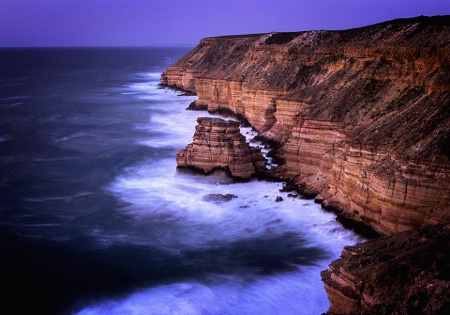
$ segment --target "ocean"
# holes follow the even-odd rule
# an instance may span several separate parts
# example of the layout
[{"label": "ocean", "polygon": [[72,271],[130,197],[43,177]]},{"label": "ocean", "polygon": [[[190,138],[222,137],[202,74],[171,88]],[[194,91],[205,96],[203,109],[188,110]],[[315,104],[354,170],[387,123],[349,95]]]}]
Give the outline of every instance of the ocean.
[{"label": "ocean", "polygon": [[[333,259],[337,259],[344,245],[352,245],[363,239],[337,223],[335,214],[325,211],[312,200],[288,197],[281,183],[253,179],[248,182],[234,182],[222,172],[206,175],[176,170],[175,153],[192,141],[197,116],[211,116],[206,112],[185,110],[196,97],[158,86],[161,72],[190,50],[178,48],[50,48],[0,49],[0,286],[2,290],[1,307],[19,314],[317,314],[327,311],[329,304],[319,275]],[[236,195],[228,201],[213,197],[221,194]],[[243,128],[247,136],[254,133]],[[278,195],[284,200],[275,202]]]}]

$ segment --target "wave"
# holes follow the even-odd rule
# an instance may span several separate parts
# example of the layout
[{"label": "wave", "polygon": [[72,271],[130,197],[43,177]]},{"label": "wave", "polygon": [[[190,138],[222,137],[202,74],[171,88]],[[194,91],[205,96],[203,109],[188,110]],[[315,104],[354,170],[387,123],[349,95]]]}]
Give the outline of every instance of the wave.
[{"label": "wave", "polygon": [[11,100],[26,99],[30,97],[28,96],[13,96],[11,97],[1,98],[0,101],[7,101]]},{"label": "wave", "polygon": [[[127,168],[106,188],[123,206],[115,210],[115,215],[128,223],[112,229],[92,228],[90,234],[102,248],[113,248],[125,244],[145,251],[145,257],[155,255],[160,261],[168,277],[137,292],[129,292],[127,297],[99,301],[79,311],[78,314],[311,314],[325,313],[329,305],[320,277],[320,271],[327,268],[329,261],[338,257],[343,246],[363,240],[337,223],[335,214],[323,211],[314,201],[291,197],[281,191],[283,184],[254,179],[245,183],[234,182],[221,171],[208,175],[178,172],[176,167],[175,152],[191,142],[199,112],[185,111],[187,104],[196,97],[179,97],[177,93],[166,89],[160,89],[153,74],[153,80],[129,85],[127,92],[139,92],[131,97],[151,100],[148,122],[135,125],[135,129],[148,130],[150,139],[134,138],[135,142],[151,147],[154,155]],[[243,127],[242,132],[250,142],[257,134],[249,128]],[[163,148],[170,148],[172,156],[160,155]],[[229,196],[234,198],[210,198],[210,196]],[[169,277],[171,271],[179,276]],[[283,201],[277,203],[277,197],[282,197]],[[257,141],[251,145],[263,146]]]},{"label": "wave", "polygon": [[139,76],[143,78],[147,78],[152,80],[153,81],[158,81],[158,83],[161,76],[161,72],[157,71],[159,72],[146,72],[138,73]]},{"label": "wave", "polygon": [[[322,210],[320,205],[314,203],[314,201],[288,197],[286,192],[279,191],[282,187],[282,183],[269,183],[256,180],[246,183],[233,183],[221,172],[208,176],[176,173],[176,163],[172,160],[168,159],[163,161],[159,161],[157,165],[150,163],[128,169],[126,174],[118,177],[109,189],[129,206],[123,209],[124,213],[139,220],[147,220],[151,222],[163,216],[177,222],[177,232],[165,239],[166,246],[173,247],[179,244],[197,247],[202,247],[213,242],[232,242],[244,237],[257,237],[271,235],[281,235],[287,232],[299,233],[299,227],[302,227],[302,233],[306,233],[310,239],[323,246],[328,246],[323,240],[325,235],[332,235],[336,241],[354,242],[358,239],[340,226],[335,220],[335,216]],[[218,203],[209,201],[204,197],[212,194],[221,195],[232,195],[237,197],[226,202]],[[277,196],[281,196],[285,201],[276,202]],[[336,244],[339,249],[340,244]]]},{"label": "wave", "polygon": [[54,143],[62,142],[78,138],[87,138],[85,137],[93,138],[91,137],[95,138],[99,137],[97,135],[93,133],[83,132],[78,132],[65,136],[57,138],[54,141]]},{"label": "wave", "polygon": [[120,300],[108,300],[82,310],[76,314],[81,315],[108,314],[114,315],[125,314],[141,315],[146,314],[235,314],[249,315],[258,314],[293,314],[314,315],[324,313],[329,306],[329,302],[322,294],[322,288],[317,286],[321,279],[311,279],[309,274],[319,274],[320,270],[316,267],[308,267],[299,272],[284,274],[279,274],[270,277],[250,279],[238,276],[211,276],[204,282],[185,282],[161,286],[140,291]]},{"label": "wave", "polygon": [[37,198],[33,198],[27,197],[29,198],[24,198],[24,201],[35,202],[40,202],[57,201],[61,201],[67,202],[69,203],[78,198],[84,197],[94,194],[91,192],[83,191],[85,192],[80,192],[72,195],[62,196],[49,196]]}]

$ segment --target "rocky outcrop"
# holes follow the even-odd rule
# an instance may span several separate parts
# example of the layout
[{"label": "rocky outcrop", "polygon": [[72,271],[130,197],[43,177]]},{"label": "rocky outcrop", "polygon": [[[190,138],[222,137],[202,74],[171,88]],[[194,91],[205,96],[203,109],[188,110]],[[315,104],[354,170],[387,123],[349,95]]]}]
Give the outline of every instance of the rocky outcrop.
[{"label": "rocky outcrop", "polygon": [[450,42],[450,17],[401,19],[357,29],[342,31],[315,31],[234,36],[203,39],[197,47],[162,74],[160,83],[194,92],[198,95],[197,104],[213,111],[226,109],[245,117],[260,134],[278,145],[278,156],[285,163],[277,170],[281,177],[292,179],[326,206],[337,210],[350,219],[370,226],[381,234],[391,234],[410,229],[449,221],[450,187]]},{"label": "rocky outcrop", "polygon": [[212,118],[202,117],[197,119],[198,124],[194,135],[193,142],[177,153],[176,159],[178,168],[189,167],[198,169],[208,173],[216,169],[227,169],[233,177],[241,179],[248,179],[257,172],[265,170],[265,160],[260,149],[252,147],[247,143],[245,138],[240,132],[240,123],[236,121],[225,120],[218,118]]},{"label": "rocky outcrop", "polygon": [[[450,230],[450,30],[450,16],[396,20],[356,29],[341,31],[315,31],[204,38],[197,47],[161,75],[161,84],[184,89],[197,94],[196,107],[216,111],[226,110],[242,116],[264,137],[277,145],[277,158],[285,162],[273,172],[282,178],[291,180],[325,206],[340,211],[340,216],[369,226],[380,234],[391,235],[343,249],[341,258],[331,263],[322,276],[331,305],[329,314],[448,314],[450,307],[449,297],[450,265],[449,256]],[[204,171],[229,164],[213,163],[207,152],[222,152],[222,144],[212,150],[210,142],[200,140],[195,141],[176,157],[182,163],[192,159],[192,155],[203,156]],[[215,154],[215,160],[231,160],[235,153],[228,149],[226,154]]]},{"label": "rocky outcrop", "polygon": [[329,314],[447,314],[450,310],[450,243],[450,225],[446,224],[413,230],[351,246],[345,247],[342,253],[341,258],[331,263],[329,269],[322,272],[322,277],[328,297],[331,303]]}]

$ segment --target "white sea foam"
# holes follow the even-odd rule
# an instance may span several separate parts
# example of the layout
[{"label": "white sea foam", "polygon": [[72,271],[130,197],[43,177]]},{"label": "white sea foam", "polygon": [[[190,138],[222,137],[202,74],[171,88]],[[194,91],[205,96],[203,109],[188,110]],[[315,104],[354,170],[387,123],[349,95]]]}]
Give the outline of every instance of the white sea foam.
[{"label": "white sea foam", "polygon": [[[194,127],[198,116],[198,112],[186,111],[187,104],[197,98],[193,96],[185,96],[181,97],[175,92],[165,89],[160,89],[157,83],[148,82],[146,83],[134,84],[129,87],[136,90],[143,90],[137,97],[141,99],[145,99],[153,101],[151,105],[152,113],[148,123],[136,125],[136,129],[143,129],[151,131],[160,131],[164,133],[156,137],[137,141],[140,143],[152,147],[173,147],[182,148],[192,141]],[[154,101],[161,100],[156,103]]]},{"label": "white sea foam", "polygon": [[155,91],[152,89],[154,89],[159,85],[157,84],[159,83],[150,81],[148,82],[143,82],[130,84],[128,87],[133,90],[139,91],[144,94],[154,95],[160,93],[156,93],[159,91]]},{"label": "white sea foam", "polygon": [[[297,235],[306,241],[306,246],[322,248],[327,254],[327,258],[318,259],[313,266],[300,266],[288,272],[265,275],[251,275],[249,279],[244,275],[211,275],[204,281],[193,280],[167,285],[160,285],[132,293],[128,297],[118,300],[105,300],[82,310],[78,314],[304,314],[319,314],[326,311],[329,305],[320,277],[320,271],[327,268],[328,263],[339,256],[343,246],[355,243],[361,239],[337,223],[333,214],[325,211],[311,200],[288,197],[286,192],[280,192],[282,184],[255,180],[245,183],[234,183],[221,172],[208,176],[181,173],[176,171],[175,157],[156,161],[150,159],[128,169],[107,188],[128,206],[121,209],[123,215],[145,226],[153,226],[157,222],[173,225],[170,231],[141,235],[135,233],[109,234],[99,229],[91,232],[104,246],[122,243],[155,245],[172,255],[176,255],[183,248],[202,250],[247,240],[269,237],[281,239],[287,235]],[[181,105],[171,94],[158,105],[164,112],[166,104],[172,102],[164,115],[153,115],[147,126],[143,125],[137,127],[152,130],[166,130],[166,135],[159,139],[150,139],[144,143],[150,146],[170,146],[181,148],[191,141],[197,116],[207,114],[183,111],[189,98]],[[237,196],[227,201],[210,201],[204,197],[212,194]],[[255,136],[254,131],[243,129],[249,140]],[[167,93],[159,89],[148,94]],[[283,202],[276,202],[277,196],[283,197]]]},{"label": "white sea foam", "polygon": [[211,279],[212,284],[208,284],[196,282],[187,282],[161,286],[135,293],[122,300],[110,300],[82,310],[78,314],[82,315],[105,314],[131,314],[135,315],[148,314],[262,314],[305,314],[317,315],[327,310],[329,303],[317,287],[320,281],[319,276],[312,278],[310,274],[319,274],[320,270],[316,267],[307,267],[301,271],[273,276],[248,282],[239,277],[233,276],[218,276]]},{"label": "white sea foam", "polygon": [[263,143],[261,141],[255,140],[255,136],[256,138],[258,136],[258,132],[254,130],[253,129],[252,127],[240,126],[241,134],[245,135],[246,141],[251,145],[249,146],[255,147],[261,149],[261,153],[262,153],[267,162],[267,164],[266,164],[269,169],[277,166],[278,165],[272,162],[272,158],[267,156],[271,149]]},{"label": "white sea foam", "polygon": [[[128,93],[133,93],[137,98],[142,100],[157,101],[161,101],[160,105],[176,102],[177,100],[181,101],[178,96],[183,93],[179,91],[172,91],[167,89],[161,88],[159,80],[160,76],[160,73],[148,73],[144,74],[141,74],[141,76],[145,81],[141,82],[133,83],[125,87]],[[185,104],[190,104],[187,101],[188,98],[184,98],[182,102]],[[165,110],[169,110],[173,107],[171,106]],[[160,109],[164,109],[166,107],[161,106]]]},{"label": "white sea foam", "polygon": [[[176,165],[174,159],[159,161],[158,165],[145,164],[129,170],[127,174],[119,178],[113,185],[112,189],[128,202],[136,206],[131,210],[142,215],[149,214],[146,206],[153,195],[166,200],[168,204],[175,204],[184,214],[189,213],[201,214],[209,218],[223,212],[225,208],[237,209],[247,214],[243,215],[248,217],[248,212],[253,206],[259,214],[265,210],[278,215],[282,214],[307,223],[309,228],[319,230],[323,233],[331,233],[337,229],[347,234],[334,220],[334,215],[322,211],[319,205],[307,200],[285,198],[286,202],[273,204],[277,195],[287,195],[278,192],[281,184],[255,181],[248,183],[239,183],[227,185],[211,184],[215,179],[207,179],[201,176],[190,176],[175,174]],[[168,110],[168,115],[153,115],[148,127],[153,130],[155,124],[161,125],[163,129],[168,131],[167,138],[160,143],[154,139],[148,140],[148,144],[158,145],[170,143],[181,148],[192,140],[196,118],[200,115],[208,115],[204,112],[200,113],[184,110],[185,104],[194,99],[190,97],[182,97],[186,100],[177,105],[172,102],[172,106],[161,105]],[[210,193],[235,194],[239,197],[219,206],[200,200],[202,196]],[[255,137],[256,133],[249,128],[241,128],[249,141]],[[310,221],[311,216],[319,218],[317,222]],[[158,89],[158,93],[165,93],[168,91]],[[168,99],[174,100],[174,96],[167,96]],[[257,227],[265,222],[256,222]],[[301,222],[292,222],[295,227]],[[329,223],[329,228],[320,228]],[[239,217],[236,222],[243,222]],[[224,180],[219,178],[218,182]]]},{"label": "white sea foam", "polygon": [[[177,174],[175,170],[176,164],[171,160],[164,160],[158,166],[150,164],[130,169],[127,175],[120,176],[110,189],[126,202],[132,205],[123,210],[141,220],[151,220],[164,214],[171,218],[176,218],[181,225],[179,239],[176,234],[164,241],[171,247],[183,244],[192,247],[205,247],[213,241],[224,243],[236,241],[242,238],[247,238],[271,235],[282,235],[287,232],[308,234],[309,239],[321,246],[328,246],[335,241],[339,252],[342,244],[357,241],[356,236],[342,228],[335,220],[335,215],[322,210],[320,206],[312,201],[288,197],[286,192],[279,192],[282,183],[271,183],[255,180],[248,183],[236,183],[220,184],[227,180],[219,175],[211,177]],[[226,202],[217,203],[205,201],[203,197],[210,194],[233,195],[238,196]],[[281,196],[285,201],[275,202],[277,196]],[[333,240],[324,240],[328,236],[332,236]],[[152,201],[159,202],[154,206]],[[183,235],[190,235],[186,239]]]},{"label": "white sea foam", "polygon": [[137,74],[145,78],[148,78],[154,81],[159,81],[160,77],[161,77],[161,73],[159,72],[146,72]]}]

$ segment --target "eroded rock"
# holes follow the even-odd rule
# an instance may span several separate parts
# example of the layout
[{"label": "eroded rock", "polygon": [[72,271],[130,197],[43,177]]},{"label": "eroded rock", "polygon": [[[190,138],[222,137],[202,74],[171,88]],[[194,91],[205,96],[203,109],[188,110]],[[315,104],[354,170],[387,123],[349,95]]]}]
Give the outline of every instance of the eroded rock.
[{"label": "eroded rock", "polygon": [[227,169],[233,177],[244,179],[248,179],[257,172],[265,170],[265,160],[260,149],[252,147],[247,143],[245,137],[241,134],[239,129],[240,123],[236,121],[229,121],[218,118],[201,117],[197,119],[198,123],[193,139],[193,142],[177,153],[176,159],[178,167],[192,167],[208,173],[216,169]]},{"label": "eroded rock", "polygon": [[450,224],[444,224],[400,233],[344,248],[340,259],[333,261],[330,265],[328,270],[322,272],[322,278],[331,306],[329,310],[329,314],[447,314],[450,309],[450,238]]},{"label": "eroded rock", "polygon": [[274,173],[285,179],[292,179],[307,196],[314,196],[327,207],[337,209],[353,220],[368,225],[381,234],[391,234],[417,227],[447,222],[450,218],[449,212],[443,210],[450,202],[450,67],[449,16],[395,20],[357,29],[342,31],[312,31],[293,33],[277,33],[209,38],[203,39],[197,47],[164,72],[160,83],[193,91],[198,95],[197,106],[206,106],[210,111],[227,110],[244,117],[265,138],[275,143],[278,148],[278,158],[285,163]]},{"label": "eroded rock", "polygon": [[[450,15],[396,20],[347,31],[312,31],[292,33],[276,33],[210,38],[203,39],[198,46],[162,74],[160,83],[195,92],[198,96],[197,105],[212,111],[230,111],[245,118],[264,138],[275,144],[280,165],[272,174],[296,184],[296,189],[329,207],[339,211],[341,217],[369,226],[379,234],[394,235],[343,249],[342,258],[334,261],[322,275],[331,304],[330,314],[450,314],[449,289],[450,156]],[[200,147],[198,142],[180,156],[183,163],[189,155],[198,152],[204,157],[200,164],[207,171],[215,167],[224,167],[223,158],[211,159],[205,152],[217,152],[223,149],[193,149]],[[245,163],[246,174],[251,173],[249,163]]]},{"label": "eroded rock", "polygon": [[231,201],[232,199],[237,198],[237,196],[233,194],[210,194],[203,196],[202,200],[210,202],[219,203]]}]

